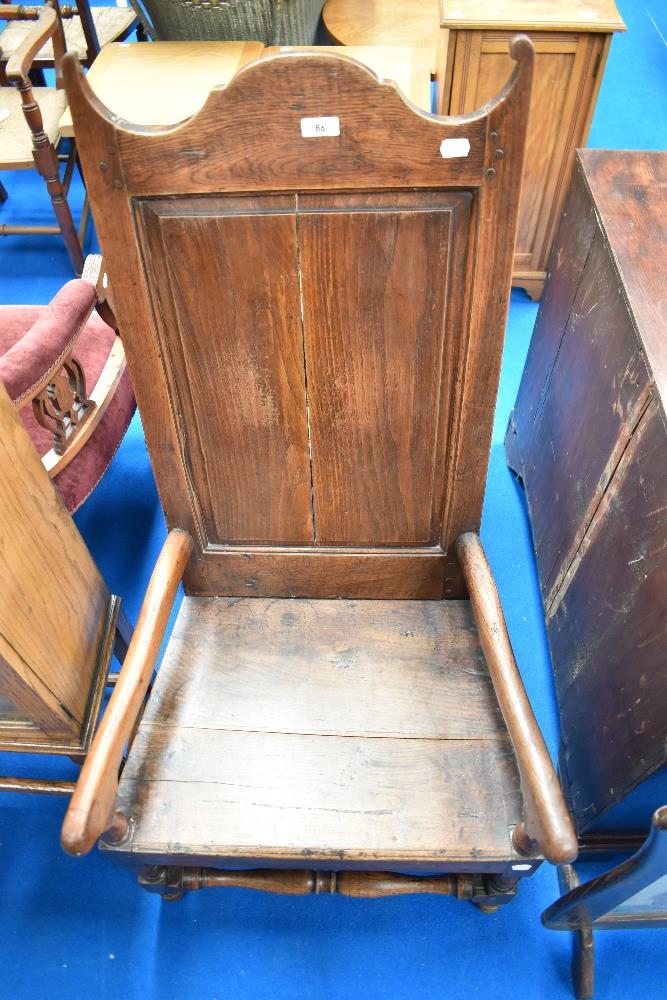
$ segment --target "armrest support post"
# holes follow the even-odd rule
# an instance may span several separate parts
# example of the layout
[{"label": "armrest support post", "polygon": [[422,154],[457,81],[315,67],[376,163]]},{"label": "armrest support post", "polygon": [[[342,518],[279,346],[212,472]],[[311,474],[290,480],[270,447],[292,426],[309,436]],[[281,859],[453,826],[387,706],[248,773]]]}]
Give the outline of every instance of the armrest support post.
[{"label": "armrest support post", "polygon": [[85,761],[63,823],[61,843],[66,852],[78,856],[88,853],[100,836],[110,829],[114,840],[122,840],[129,829],[128,818],[115,811],[119,771],[124,750],[147,690],[175,596],[193,546],[192,538],[186,531],[173,530],[168,535],[150,579],[138,621],[110,701]]},{"label": "armrest support post", "polygon": [[513,652],[495,583],[479,537],[476,533],[468,532],[460,536],[456,544],[456,551],[468,589],[481,643],[497,697],[514,749],[519,771],[524,802],[524,818],[515,831],[514,843],[518,853],[531,854],[539,850],[553,864],[561,864],[575,860],[578,851],[577,838],[555,771],[523,685]]}]

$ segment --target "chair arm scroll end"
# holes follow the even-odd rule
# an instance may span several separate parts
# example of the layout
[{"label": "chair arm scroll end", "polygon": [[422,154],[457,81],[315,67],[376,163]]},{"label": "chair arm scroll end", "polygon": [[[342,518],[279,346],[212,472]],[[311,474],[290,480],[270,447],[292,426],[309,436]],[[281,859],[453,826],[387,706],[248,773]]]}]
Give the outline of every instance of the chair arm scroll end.
[{"label": "chair arm scroll end", "polygon": [[479,536],[473,532],[466,532],[456,541],[456,551],[469,594],[482,648],[492,680],[498,702],[514,749],[524,803],[524,821],[516,827],[513,838],[514,847],[520,854],[533,855],[540,853],[553,864],[560,864],[573,861],[578,853],[577,837],[548,751],[526,693],[513,652],[495,582]]},{"label": "chair arm scroll end", "polygon": [[61,834],[61,844],[66,853],[81,856],[89,852],[99,838],[105,834],[108,842],[118,847],[130,838],[132,827],[131,819],[116,810],[116,798],[123,754],[143,705],[174,599],[193,548],[192,538],[186,531],[172,530],[168,535],[157,561],[147,588],[140,615],[112,695],[83,766],[63,823]]}]

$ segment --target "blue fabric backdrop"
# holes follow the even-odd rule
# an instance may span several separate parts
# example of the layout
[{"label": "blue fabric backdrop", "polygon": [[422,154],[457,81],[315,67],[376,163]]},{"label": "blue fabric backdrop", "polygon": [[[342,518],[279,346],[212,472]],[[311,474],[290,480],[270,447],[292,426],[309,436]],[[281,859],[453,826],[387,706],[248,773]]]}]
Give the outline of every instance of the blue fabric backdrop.
[{"label": "blue fabric backdrop", "polygon": [[[420,897],[363,902],[323,897],[292,899],[232,890],[195,894],[172,906],[136,888],[132,875],[95,853],[82,861],[64,857],[57,843],[63,800],[5,795],[0,800],[0,997],[63,1000],[77,997],[169,998],[314,998],[380,1000],[481,997],[569,998],[569,936],[543,930],[538,915],[558,894],[555,872],[547,866],[525,883],[510,909],[489,917],[451,899]],[[502,442],[507,419],[516,394],[537,308],[518,290],[512,296],[482,530],[506,610],[510,632],[525,682],[552,752],[557,747],[557,718],[528,524],[521,493],[505,466]],[[122,595],[131,618],[136,616],[143,591],[165,531],[138,416],[103,482],[77,517],[77,524],[112,589]],[[618,0],[629,33],[615,37],[588,144],[608,148],[661,148],[667,138],[667,11],[663,0]],[[598,933],[598,997],[617,998],[667,994],[667,957],[665,931]],[[7,238],[0,241],[0,302],[46,302],[70,276],[67,257],[57,238]],[[11,223],[28,206],[49,225],[50,207],[39,180],[28,174],[0,174],[11,196],[0,210],[0,222]],[[43,762],[0,755],[0,773],[37,773]],[[49,767],[53,776],[75,775],[75,767],[61,761]],[[74,203],[80,210],[81,192],[75,189]]]}]

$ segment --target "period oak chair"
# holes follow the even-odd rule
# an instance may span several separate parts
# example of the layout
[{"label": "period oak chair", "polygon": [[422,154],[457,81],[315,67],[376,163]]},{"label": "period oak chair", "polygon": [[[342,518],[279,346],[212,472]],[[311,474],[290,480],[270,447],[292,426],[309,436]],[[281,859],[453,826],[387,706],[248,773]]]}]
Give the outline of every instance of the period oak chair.
[{"label": "period oak chair", "polygon": [[[419,111],[367,69],[340,54],[291,53],[248,64],[191,119],[168,128],[135,127],[110,115],[92,93],[75,59],[65,60],[65,81],[100,238],[162,503],[171,528],[119,679],[65,817],[61,842],[71,854],[84,854],[97,841],[118,860],[141,869],[141,884],[170,898],[206,886],[239,885],[292,894],[323,891],[365,896],[429,891],[456,895],[491,910],[511,898],[518,881],[547,858],[558,863],[576,856],[577,844],[557,779],[519,677],[493,580],[478,535],[509,288],[533,61],[530,40],[518,35],[510,47],[518,67],[495,100],[463,118],[439,118]],[[186,595],[136,737],[131,738],[180,576]]]},{"label": "period oak chair", "polygon": [[83,278],[69,281],[47,306],[0,305],[0,382],[4,385],[69,512],[73,513],[81,506],[104,475],[128,428],[136,406],[122,342],[115,328],[115,318],[107,300],[106,275],[101,269],[101,256],[91,254],[86,261]]}]

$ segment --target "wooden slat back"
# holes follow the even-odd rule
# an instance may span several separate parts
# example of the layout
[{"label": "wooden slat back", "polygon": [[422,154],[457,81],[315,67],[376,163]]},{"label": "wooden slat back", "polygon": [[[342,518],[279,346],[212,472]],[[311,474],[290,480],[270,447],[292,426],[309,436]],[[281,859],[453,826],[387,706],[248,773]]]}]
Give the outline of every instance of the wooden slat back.
[{"label": "wooden slat back", "polygon": [[[414,598],[460,597],[466,593],[451,545],[461,531],[479,527],[509,288],[532,67],[532,49],[527,39],[516,39],[512,49],[519,66],[498,98],[473,115],[444,119],[419,112],[367,69],[342,56],[290,52],[244,67],[226,88],[214,89],[199,114],[176,127],[149,129],[118,121],[97,101],[73,61],[66,68],[68,95],[97,225],[158,485],[169,525],[189,529],[197,543],[185,580],[188,593],[275,596]],[[337,117],[339,135],[303,136],[304,118]]]}]

